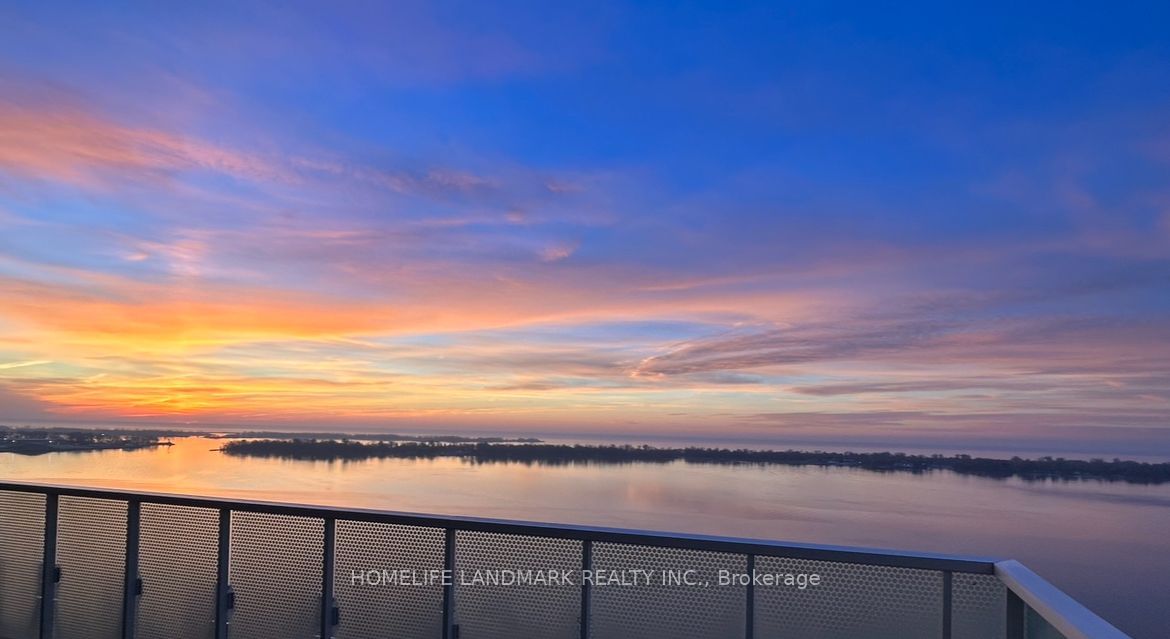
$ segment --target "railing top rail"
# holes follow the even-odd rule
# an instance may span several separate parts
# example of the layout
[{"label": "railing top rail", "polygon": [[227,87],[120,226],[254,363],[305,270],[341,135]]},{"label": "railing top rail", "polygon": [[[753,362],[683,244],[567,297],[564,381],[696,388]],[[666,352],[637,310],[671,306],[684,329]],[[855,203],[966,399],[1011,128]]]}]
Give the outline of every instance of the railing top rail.
[{"label": "railing top rail", "polygon": [[1006,560],[995,563],[995,574],[1006,586],[1067,639],[1131,639],[1127,635],[1017,561]]},{"label": "railing top rail", "polygon": [[345,520],[364,521],[438,528],[664,547],[895,567],[986,574],[994,574],[997,560],[982,557],[802,543],[705,535],[443,515],[246,500],[218,497],[203,497],[151,492],[6,481],[0,481],[0,490],[125,500],[142,502]]}]

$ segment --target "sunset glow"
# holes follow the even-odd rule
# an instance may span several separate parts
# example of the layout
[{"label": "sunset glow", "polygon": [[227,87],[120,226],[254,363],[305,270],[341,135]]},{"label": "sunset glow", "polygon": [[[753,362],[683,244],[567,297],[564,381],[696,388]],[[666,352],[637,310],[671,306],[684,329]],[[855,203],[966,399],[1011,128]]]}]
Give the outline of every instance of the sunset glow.
[{"label": "sunset glow", "polygon": [[[273,4],[131,11],[110,7],[76,11],[20,3],[0,9],[5,35],[0,41],[0,420],[117,421],[441,431],[646,433],[778,438],[887,437],[1108,439],[1129,428],[1135,442],[1170,430],[1170,54],[1155,22],[1115,13],[1105,20],[1127,24],[1124,39],[1107,29],[1039,30],[1028,15],[978,26],[937,6],[838,25],[854,42],[845,49],[801,10],[698,8],[655,11],[617,4],[581,15],[543,5],[451,12],[430,4],[282,11]],[[1102,16],[1067,13],[1060,20],[1097,25]],[[994,34],[977,42],[961,37],[972,28]]]}]

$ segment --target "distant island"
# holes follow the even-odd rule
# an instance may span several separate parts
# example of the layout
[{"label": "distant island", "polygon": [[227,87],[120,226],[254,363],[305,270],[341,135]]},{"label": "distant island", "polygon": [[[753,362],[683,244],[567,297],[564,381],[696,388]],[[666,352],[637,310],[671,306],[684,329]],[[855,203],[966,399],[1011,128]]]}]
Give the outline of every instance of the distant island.
[{"label": "distant island", "polygon": [[241,432],[219,433],[212,436],[213,438],[228,439],[286,439],[309,440],[333,440],[339,438],[352,441],[395,442],[450,443],[543,443],[541,439],[529,437],[521,438],[509,438],[497,436],[426,435],[406,435],[390,433],[369,433],[301,432],[259,431],[245,431]]},{"label": "distant island", "polygon": [[509,438],[496,436],[426,435],[406,435],[391,433],[330,433],[263,431],[219,432],[152,428],[148,429],[77,427],[17,427],[0,424],[0,452],[33,455],[55,452],[80,452],[115,449],[130,450],[172,445],[171,438],[200,437],[214,439],[307,439],[312,440],[342,437],[354,441],[436,443],[449,444],[500,443],[535,444],[543,441],[536,438]]},{"label": "distant island", "polygon": [[483,442],[474,443],[382,442],[375,443],[330,439],[259,439],[227,442],[221,450],[228,455],[319,461],[354,461],[381,458],[424,459],[455,457],[474,463],[517,463],[555,465],[583,464],[668,463],[679,461],[700,464],[814,466],[856,468],[880,472],[924,472],[942,470],[968,475],[995,478],[1017,477],[1028,480],[1052,479],[1121,481],[1140,484],[1170,483],[1170,464],[1101,459],[1081,460],[1049,457],[998,459],[956,455],[922,455],[888,452],[871,453],[703,448],[663,448],[647,446],[528,444],[514,445]]},{"label": "distant island", "polygon": [[148,432],[139,433],[62,430],[0,429],[0,452],[6,452],[29,455],[36,455],[54,452],[78,452],[104,450],[132,450],[162,446],[170,446],[171,442],[161,440],[156,434]]}]

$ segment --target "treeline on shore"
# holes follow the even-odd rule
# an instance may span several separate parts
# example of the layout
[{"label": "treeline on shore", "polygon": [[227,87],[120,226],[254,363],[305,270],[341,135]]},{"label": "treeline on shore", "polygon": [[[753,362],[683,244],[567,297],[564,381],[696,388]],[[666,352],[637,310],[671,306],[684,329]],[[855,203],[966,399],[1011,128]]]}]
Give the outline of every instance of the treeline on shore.
[{"label": "treeline on shore", "polygon": [[475,463],[509,462],[552,465],[583,464],[666,463],[679,461],[702,464],[820,466],[849,467],[877,471],[921,472],[947,470],[962,474],[998,478],[1019,477],[1025,479],[1088,479],[1149,484],[1170,482],[1170,463],[1152,463],[1113,459],[1081,460],[1049,457],[997,459],[957,455],[922,455],[888,452],[872,453],[704,448],[663,448],[647,446],[587,445],[460,443],[447,444],[418,442],[390,443],[368,443],[346,440],[291,439],[231,441],[220,449],[229,455],[320,461],[348,460],[352,461],[381,458],[424,459],[455,457]]},{"label": "treeline on shore", "polygon": [[405,442],[436,443],[542,443],[540,439],[528,437],[509,438],[497,436],[426,435],[406,435],[391,433],[332,433],[261,431],[245,431],[218,434],[213,438],[226,439],[268,439],[272,438],[310,440],[331,440],[340,437],[348,441]]}]

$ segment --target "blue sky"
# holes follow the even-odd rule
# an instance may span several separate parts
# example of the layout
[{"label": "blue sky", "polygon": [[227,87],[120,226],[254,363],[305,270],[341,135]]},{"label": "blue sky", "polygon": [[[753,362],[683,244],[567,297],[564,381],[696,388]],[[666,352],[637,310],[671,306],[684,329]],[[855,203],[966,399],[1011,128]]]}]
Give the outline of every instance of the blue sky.
[{"label": "blue sky", "polygon": [[1113,438],[1131,431],[1135,441],[1167,427],[1170,248],[1170,9],[1161,3],[988,5],[797,3],[241,3],[179,5],[10,3],[0,10],[0,417],[306,424],[334,421],[366,427],[690,434],[765,437]]}]

